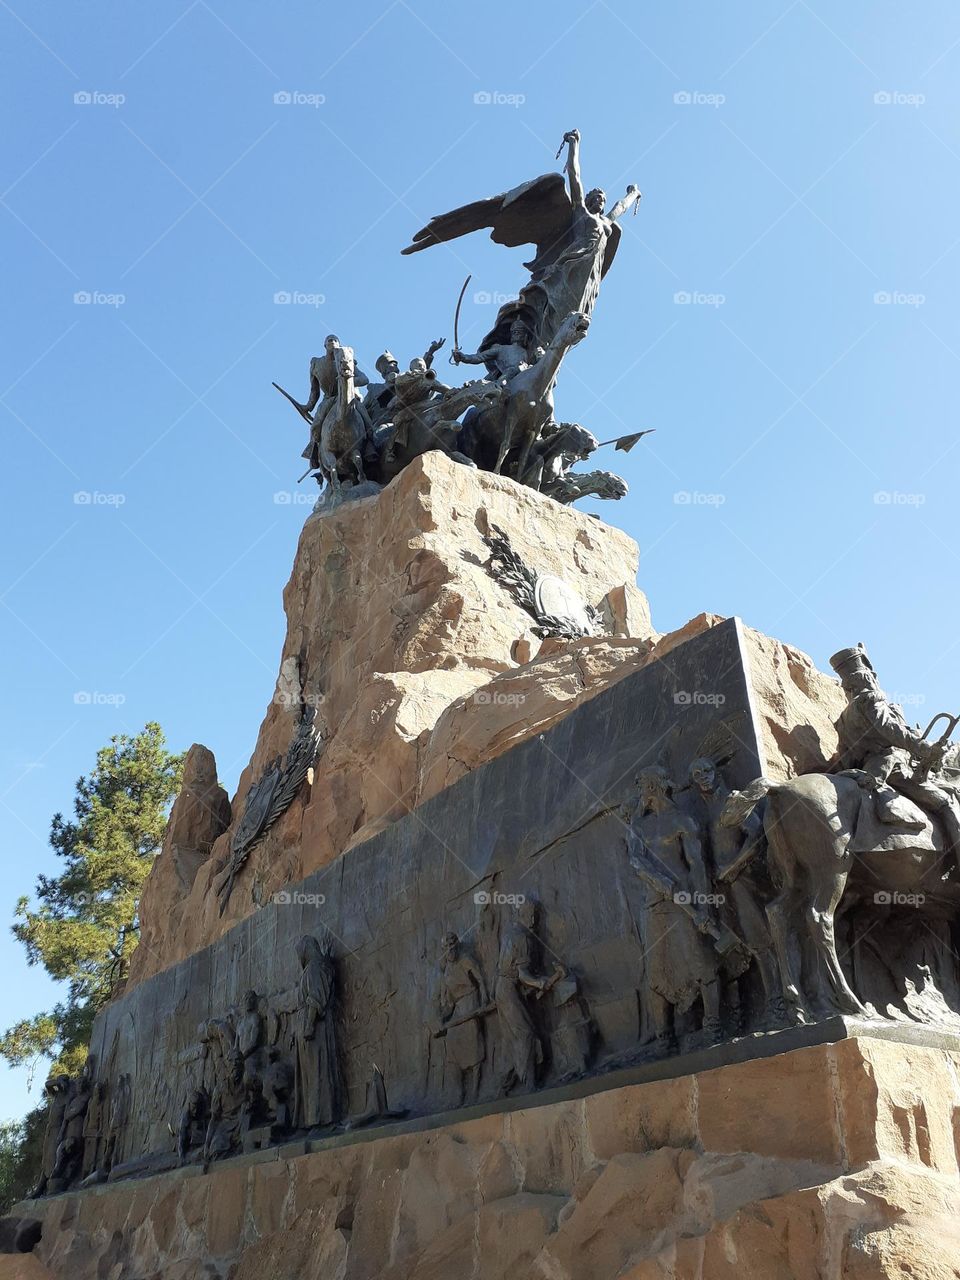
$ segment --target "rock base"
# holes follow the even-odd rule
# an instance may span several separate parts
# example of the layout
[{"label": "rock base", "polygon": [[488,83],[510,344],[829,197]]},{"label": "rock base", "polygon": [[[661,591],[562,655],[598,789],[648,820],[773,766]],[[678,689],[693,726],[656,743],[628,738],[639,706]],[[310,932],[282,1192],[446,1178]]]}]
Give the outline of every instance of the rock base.
[{"label": "rock base", "polygon": [[24,1204],[17,1211],[43,1220],[43,1237],[32,1256],[0,1259],[0,1280],[22,1277],[88,1280],[114,1276],[293,1280],[312,1275],[351,1280],[779,1280],[958,1280],[960,1276],[960,1053],[862,1036],[644,1084],[594,1086],[585,1097],[542,1096],[535,1102],[413,1132],[381,1131],[339,1139],[326,1149],[306,1153],[303,1143],[220,1164],[205,1174],[199,1167]]}]

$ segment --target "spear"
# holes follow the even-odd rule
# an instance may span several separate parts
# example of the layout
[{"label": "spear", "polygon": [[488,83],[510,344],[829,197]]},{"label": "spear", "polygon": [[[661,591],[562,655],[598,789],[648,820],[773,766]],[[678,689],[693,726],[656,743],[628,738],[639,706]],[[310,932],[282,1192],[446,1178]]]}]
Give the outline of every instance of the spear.
[{"label": "spear", "polygon": [[312,417],[304,405],[299,402],[288,392],[275,382],[271,382],[273,386],[293,405],[308,424],[313,426],[313,421]]}]

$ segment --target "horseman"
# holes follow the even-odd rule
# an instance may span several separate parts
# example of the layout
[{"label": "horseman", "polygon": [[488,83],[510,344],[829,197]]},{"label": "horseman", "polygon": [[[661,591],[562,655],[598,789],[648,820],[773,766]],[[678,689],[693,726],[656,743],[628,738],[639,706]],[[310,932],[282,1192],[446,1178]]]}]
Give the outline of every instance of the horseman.
[{"label": "horseman", "polygon": [[917,779],[915,766],[928,767],[938,759],[937,748],[908,725],[900,708],[884,695],[863,645],[841,650],[830,658],[830,664],[839,676],[848,702],[837,723],[839,741],[837,754],[828,771],[853,775],[864,789],[875,794],[877,816],[881,822],[895,824],[904,820],[897,810],[897,794],[905,796],[941,825],[946,841],[946,850],[960,866],[960,820],[955,791],[939,777]]},{"label": "horseman", "polygon": [[[293,402],[311,423],[311,437],[302,454],[310,463],[310,470],[316,470],[320,465],[319,447],[324,421],[338,399],[338,353],[342,348],[338,335],[330,334],[324,340],[324,355],[312,357],[309,369],[310,390],[307,402],[302,405]],[[368,376],[357,367],[353,375],[354,386],[358,388],[367,386],[369,382]]]},{"label": "horseman", "polygon": [[[369,384],[364,403],[374,429],[387,419],[389,408],[394,397],[394,384],[400,372],[399,362],[390,350],[385,350],[375,362],[375,368],[383,381]],[[434,355],[446,343],[443,338],[431,342],[421,358],[427,369],[431,369]]]}]

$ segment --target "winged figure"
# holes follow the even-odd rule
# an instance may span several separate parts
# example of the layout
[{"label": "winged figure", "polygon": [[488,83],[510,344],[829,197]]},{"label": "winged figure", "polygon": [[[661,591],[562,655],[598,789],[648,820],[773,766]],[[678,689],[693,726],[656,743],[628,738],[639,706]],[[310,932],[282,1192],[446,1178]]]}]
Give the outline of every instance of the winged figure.
[{"label": "winged figure", "polygon": [[479,346],[480,353],[492,346],[510,344],[513,325],[522,321],[533,345],[546,347],[555,337],[560,324],[572,311],[590,316],[603,278],[614,260],[622,232],[616,221],[641,198],[635,185],[606,213],[606,193],[598,187],[584,193],[579,160],[580,136],[578,129],[565,133],[567,183],[559,173],[544,174],[507,192],[474,202],[433,218],[401,252],[408,255],[487,227],[494,242],[513,248],[530,242],[536,246],[535,258],[524,265],[532,275],[517,299],[502,306],[494,327]]}]

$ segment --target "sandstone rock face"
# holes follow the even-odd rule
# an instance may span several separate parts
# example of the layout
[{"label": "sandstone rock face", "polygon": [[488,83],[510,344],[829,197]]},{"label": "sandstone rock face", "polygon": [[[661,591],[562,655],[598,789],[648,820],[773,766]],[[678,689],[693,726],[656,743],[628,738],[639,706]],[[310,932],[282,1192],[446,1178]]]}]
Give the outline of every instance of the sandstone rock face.
[{"label": "sandstone rock face", "polygon": [[141,938],[150,945],[164,938],[168,931],[170,909],[188,898],[199,870],[209,858],[213,845],[230,824],[231,808],[228,796],[217,780],[217,768],[213,753],[203,745],[194,744],[185,755],[182,788],[173,806],[161,850],[152,868],[149,879],[150,891],[143,894],[140,905]]},{"label": "sandstone rock face", "polygon": [[612,637],[605,654],[581,667],[574,655],[543,695],[541,711],[510,706],[516,728],[490,723],[488,745],[472,734],[471,761],[489,758],[626,672],[654,638],[645,599],[635,586],[639,549],[627,535],[509,480],[459,465],[438,452],[419,457],[382,493],[307,519],[284,597],[288,626],[277,685],[233,804],[234,825],[242,817],[247,793],[269,762],[286,751],[304,706],[312,707],[325,739],[312,781],[251,855],[222,918],[211,885],[228,852],[233,827],[224,832],[202,865],[180,868],[173,857],[161,857],[144,890],[142,942],[134,958],[130,986],[209,943],[280,889],[297,882],[446,784],[438,761],[444,742],[431,751],[428,737],[447,707],[469,698],[499,674],[516,672],[525,653],[539,653],[541,642],[530,630],[534,621],[483,568],[490,555],[481,537],[495,524],[507,530],[514,548],[534,570],[562,577],[605,616]]},{"label": "sandstone rock face", "polygon": [[0,1278],[92,1280],[113,1275],[287,1280],[330,1275],[342,1280],[847,1280],[956,1280],[960,1275],[960,1180],[956,1121],[960,1112],[959,1055],[861,1038],[650,1084],[628,1086],[416,1132],[385,1134],[305,1155],[283,1147],[266,1158],[223,1163],[204,1176],[196,1169],[59,1196],[27,1208],[44,1222],[44,1235],[29,1263],[0,1258]]}]

